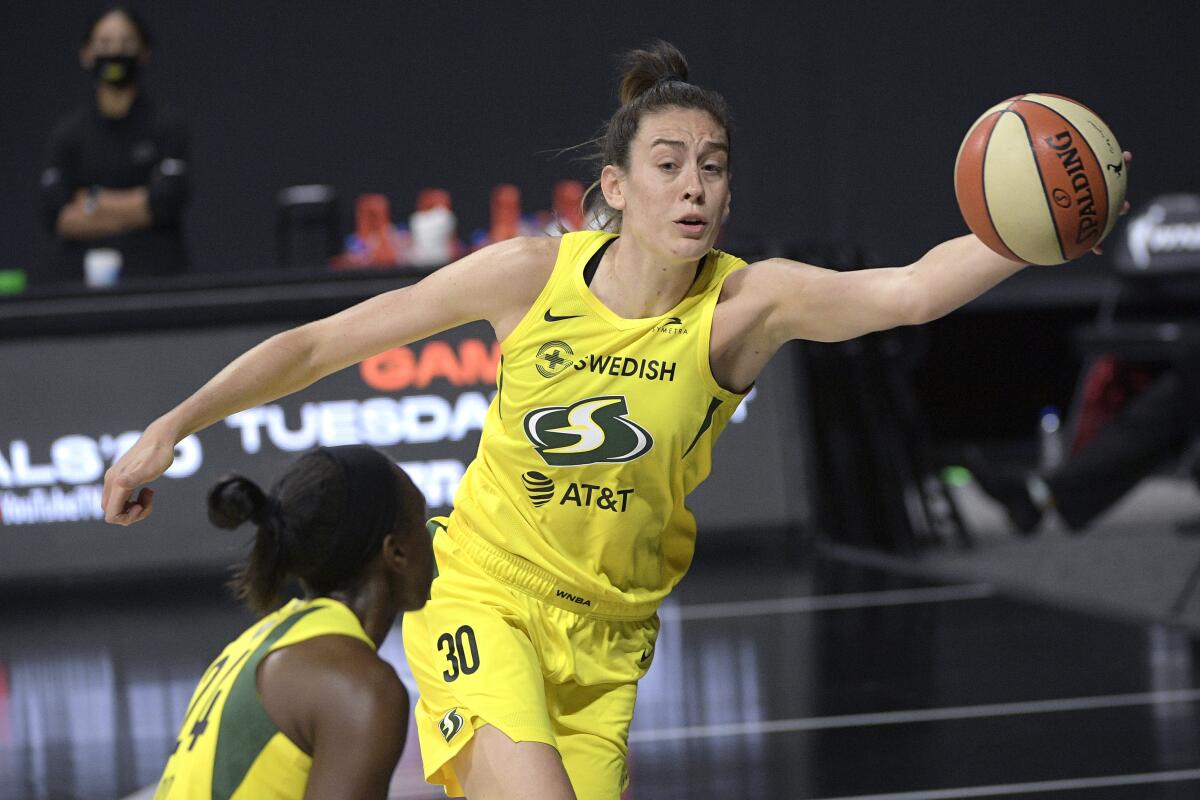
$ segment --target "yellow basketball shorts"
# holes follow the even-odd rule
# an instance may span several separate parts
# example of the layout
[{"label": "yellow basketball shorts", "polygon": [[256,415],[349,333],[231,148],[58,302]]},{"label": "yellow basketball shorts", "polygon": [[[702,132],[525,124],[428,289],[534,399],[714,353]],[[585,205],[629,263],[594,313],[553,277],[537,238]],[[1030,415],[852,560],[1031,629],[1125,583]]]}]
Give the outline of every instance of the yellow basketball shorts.
[{"label": "yellow basketball shorts", "polygon": [[[464,794],[452,761],[480,726],[492,725],[516,742],[538,741],[557,748],[579,800],[617,800],[627,784],[628,733],[635,705],[637,682],[649,667],[660,623],[652,610],[608,607],[600,603],[582,607],[561,594],[572,594],[532,564],[495,549],[465,529],[443,530],[433,537],[437,573],[429,601],[422,610],[405,614],[402,625],[405,654],[419,689],[415,715],[425,776],[430,783],[442,784],[450,797]],[[444,518],[430,524],[445,526]],[[641,613],[641,619],[623,618]]]}]

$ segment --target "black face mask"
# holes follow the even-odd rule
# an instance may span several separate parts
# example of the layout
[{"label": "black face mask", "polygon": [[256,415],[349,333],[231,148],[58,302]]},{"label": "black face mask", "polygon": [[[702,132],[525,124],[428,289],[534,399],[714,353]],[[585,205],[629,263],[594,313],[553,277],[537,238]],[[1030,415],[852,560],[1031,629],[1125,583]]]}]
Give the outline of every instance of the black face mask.
[{"label": "black face mask", "polygon": [[137,56],[127,55],[112,55],[110,56],[96,56],[92,70],[93,76],[97,82],[118,87],[130,86],[136,82],[140,64]]}]

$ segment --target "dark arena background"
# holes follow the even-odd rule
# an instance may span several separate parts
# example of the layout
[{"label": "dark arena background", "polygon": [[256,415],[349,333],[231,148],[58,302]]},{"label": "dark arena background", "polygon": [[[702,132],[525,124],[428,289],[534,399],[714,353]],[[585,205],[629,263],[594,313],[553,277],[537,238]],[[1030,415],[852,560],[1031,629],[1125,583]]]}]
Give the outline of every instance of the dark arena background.
[{"label": "dark arena background", "polygon": [[[720,91],[732,107],[732,213],[717,246],[748,259],[783,256],[837,269],[910,264],[937,243],[968,232],[953,195],[954,158],[967,128],[992,104],[1026,91],[1062,94],[1095,109],[1135,158],[1128,168],[1132,210],[1098,254],[1059,267],[1031,267],[940,321],[835,344],[793,342],[773,359],[715,449],[712,477],[688,501],[700,524],[693,569],[663,606],[655,664],[641,684],[630,741],[630,798],[1135,800],[1200,799],[1200,469],[1190,432],[1167,456],[1151,459],[1118,502],[1079,533],[1051,513],[1035,536],[1019,536],[985,489],[982,467],[1019,472],[1069,458],[1081,433],[1168,371],[1189,369],[1200,334],[1199,5],[1192,3],[784,3],[158,2],[133,3],[154,37],[141,89],[182,116],[187,132],[186,270],[97,287],[47,268],[56,250],[38,200],[54,123],[95,94],[77,52],[94,2],[7,3],[0,11],[0,744],[0,799],[152,797],[193,689],[210,660],[253,620],[221,585],[250,537],[213,530],[203,513],[206,489],[232,469],[267,483],[299,453],[321,444],[372,443],[409,469],[435,513],[446,513],[477,444],[501,353],[489,326],[477,322],[377,356],[290,397],[233,416],[183,441],[149,520],[127,529],[104,525],[98,503],[104,471],[149,423],[262,338],[415,281],[443,264],[366,263],[359,234],[382,197],[401,247],[424,189],[448,192],[463,249],[488,241],[497,228],[496,186],[516,187],[526,232],[547,235],[559,181],[591,182],[596,173],[584,147],[616,108],[617,53],[662,37],[687,54],[693,82]],[[388,796],[435,799],[442,791],[424,782],[413,730]],[[396,629],[380,651],[417,696]]]}]

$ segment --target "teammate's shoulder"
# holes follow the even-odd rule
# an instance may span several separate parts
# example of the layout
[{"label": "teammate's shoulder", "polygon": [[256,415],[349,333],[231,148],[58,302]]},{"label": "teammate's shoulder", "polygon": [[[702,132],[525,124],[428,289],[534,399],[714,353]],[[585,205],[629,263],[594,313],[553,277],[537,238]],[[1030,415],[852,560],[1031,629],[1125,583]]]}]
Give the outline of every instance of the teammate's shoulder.
[{"label": "teammate's shoulder", "polygon": [[264,661],[260,674],[260,680],[272,681],[278,679],[289,684],[304,684],[311,688],[341,686],[347,691],[387,695],[403,689],[393,668],[380,658],[373,647],[356,636],[334,632],[311,637],[271,652]]},{"label": "teammate's shoulder", "polygon": [[402,738],[409,708],[408,694],[392,666],[379,657],[371,646],[356,637],[332,633],[314,637],[271,652],[259,667],[257,684],[261,701],[271,719],[300,746],[311,755],[313,741],[304,734],[322,727],[358,737],[360,731],[383,731]]},{"label": "teammate's shoulder", "polygon": [[393,666],[381,658],[374,649],[360,640],[349,636],[333,634],[314,638],[298,645],[306,651],[303,655],[308,662],[307,670],[313,679],[312,688],[345,708],[353,707],[361,710],[381,706],[394,709],[407,709],[408,695]]},{"label": "teammate's shoulder", "polygon": [[364,660],[354,674],[358,680],[358,691],[364,694],[373,702],[396,708],[408,707],[408,695],[403,683],[392,665],[377,656],[371,661]]}]

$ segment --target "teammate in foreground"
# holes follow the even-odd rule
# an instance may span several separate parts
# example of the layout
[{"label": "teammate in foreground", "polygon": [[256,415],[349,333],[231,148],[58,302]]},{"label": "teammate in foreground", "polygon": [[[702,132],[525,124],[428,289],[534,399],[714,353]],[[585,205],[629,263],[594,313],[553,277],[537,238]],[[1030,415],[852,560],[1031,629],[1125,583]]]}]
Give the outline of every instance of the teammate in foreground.
[{"label": "teammate in foreground", "polygon": [[709,473],[713,443],[768,360],[789,339],[837,341],[901,325],[922,324],[956,309],[1022,268],[968,235],[939,245],[907,267],[838,272],[782,259],[746,263],[711,247],[730,208],[730,134],[727,107],[718,94],[687,82],[687,64],[675,47],[662,43],[627,55],[619,107],[602,138],[601,190],[607,229],[500,242],[468,256],[409,287],[379,296],[339,314],[277,335],[241,356],[182,404],[153,422],[106,476],[104,503],[107,521],[128,526],[150,514],[152,491],[142,487],[167,470],[177,441],[235,412],[278,398],[372,355],[473,320],[489,320],[504,353],[481,444],[433,544],[439,572],[425,609],[405,615],[404,646],[421,694],[416,713],[425,774],[452,794],[471,798],[616,799],[627,784],[627,742],[638,682],[652,660],[659,625],[655,609],[690,566],[697,528],[683,500]]},{"label": "teammate in foreground", "polygon": [[[232,583],[237,595],[266,616],[228,645],[200,678],[155,796],[156,800],[231,798],[385,798],[392,774],[405,744],[410,699],[392,667],[375,654],[399,612],[424,606],[432,578],[433,557],[424,524],[425,500],[406,474],[376,449],[357,445],[317,449],[296,460],[268,495],[244,477],[222,479],[209,494],[209,517],[218,527],[234,527],[250,519],[258,526],[252,553]],[[275,607],[289,577],[298,578],[308,597]]]}]

